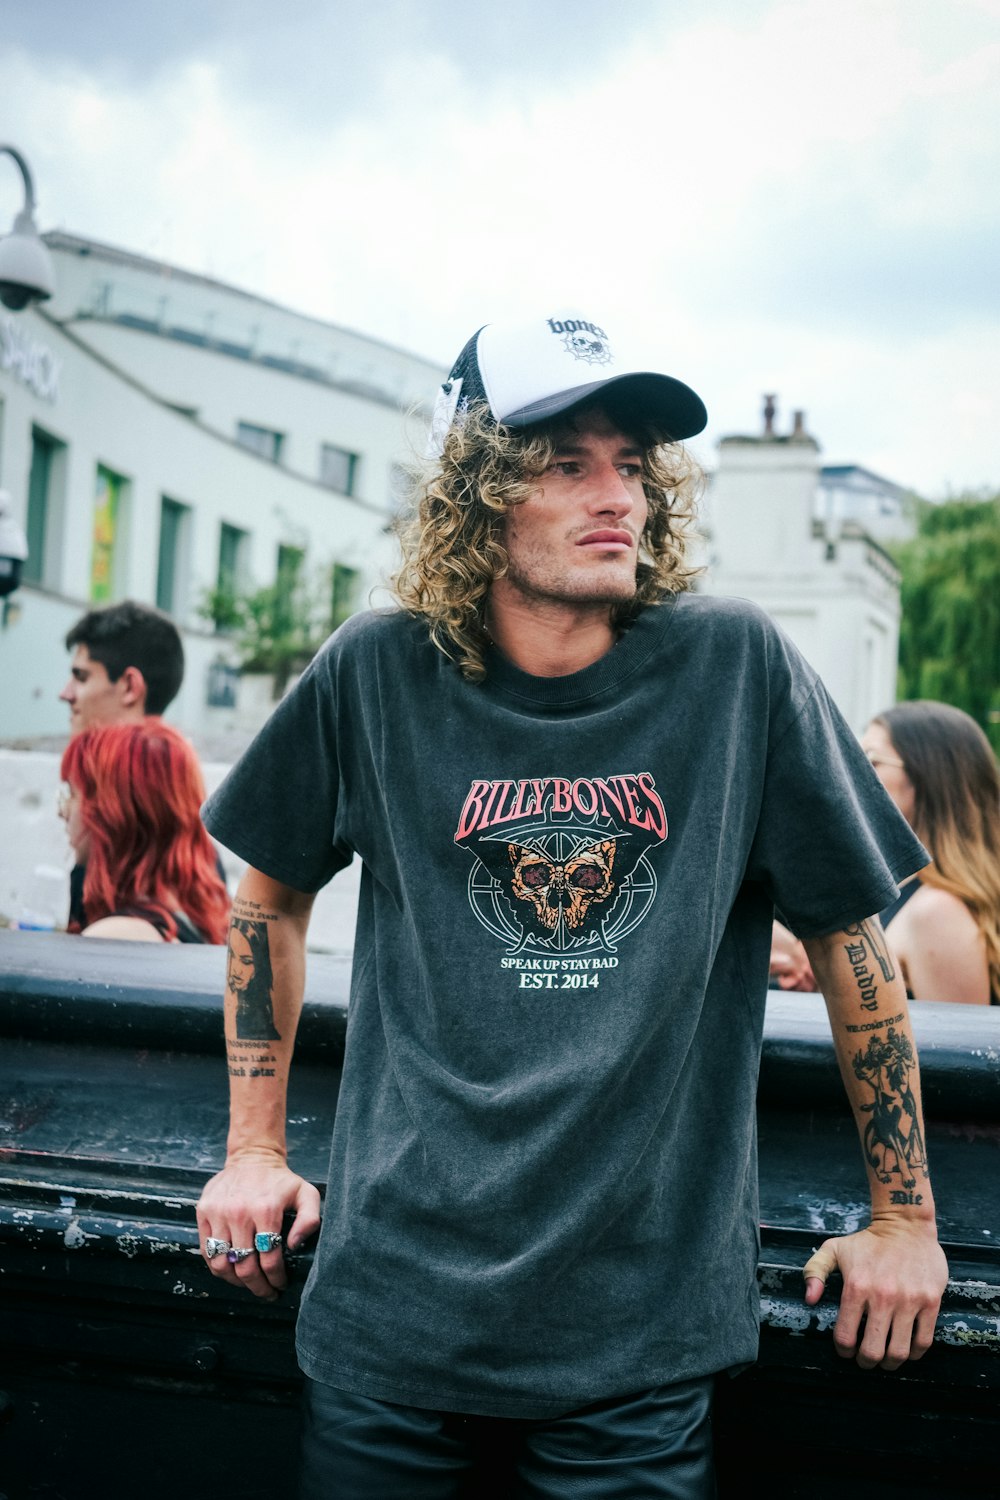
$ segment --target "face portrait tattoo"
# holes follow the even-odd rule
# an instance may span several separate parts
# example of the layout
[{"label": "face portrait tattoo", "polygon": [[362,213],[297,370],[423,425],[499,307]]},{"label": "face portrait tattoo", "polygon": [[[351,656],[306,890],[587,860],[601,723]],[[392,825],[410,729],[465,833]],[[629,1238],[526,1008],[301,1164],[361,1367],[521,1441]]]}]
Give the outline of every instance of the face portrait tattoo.
[{"label": "face portrait tattoo", "polygon": [[267,923],[236,918],[232,922],[229,935],[227,987],[236,997],[236,1035],[239,1040],[254,1041],[277,1040],[281,1038],[274,1024],[272,1002],[273,978],[271,968]]},{"label": "face portrait tattoo", "polygon": [[228,989],[234,993],[244,993],[253,980],[256,972],[252,946],[247,936],[234,925],[231,929],[229,939],[229,958]]}]

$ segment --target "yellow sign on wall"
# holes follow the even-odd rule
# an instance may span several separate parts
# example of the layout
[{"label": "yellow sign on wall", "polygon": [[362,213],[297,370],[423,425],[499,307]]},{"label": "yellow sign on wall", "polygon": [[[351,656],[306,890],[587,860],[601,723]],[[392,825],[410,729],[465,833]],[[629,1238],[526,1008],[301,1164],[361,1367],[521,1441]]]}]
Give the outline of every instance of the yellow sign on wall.
[{"label": "yellow sign on wall", "polygon": [[121,477],[98,465],[96,483],[90,595],[92,602],[102,603],[111,601],[113,597],[115,552],[118,528],[122,485]]}]

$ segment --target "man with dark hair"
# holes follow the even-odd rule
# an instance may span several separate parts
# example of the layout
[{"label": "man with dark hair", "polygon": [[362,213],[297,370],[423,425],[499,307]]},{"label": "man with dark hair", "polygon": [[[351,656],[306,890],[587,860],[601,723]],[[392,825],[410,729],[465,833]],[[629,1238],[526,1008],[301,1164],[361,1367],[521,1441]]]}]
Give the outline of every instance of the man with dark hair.
[{"label": "man with dark hair", "polygon": [[928,1349],[947,1276],[923,1151],[917,1064],[903,986],[874,915],[928,857],[889,799],[816,675],[774,623],[752,604],[691,593],[683,544],[697,476],[679,441],[703,430],[706,409],[688,386],[624,355],[617,338],[590,317],[562,314],[523,325],[487,325],[467,344],[439,396],[425,473],[395,586],[400,610],[354,618],[337,631],[205,808],[208,829],[248,861],[233,917],[270,957],[273,1026],[256,1040],[238,1028],[239,996],[224,1001],[232,1099],[227,1161],[198,1204],[205,1257],[213,1273],[268,1300],[283,1289],[282,1218],[293,1250],[320,1224],[319,1193],[286,1165],[285,1091],[302,996],[306,933],[314,893],[357,853],[363,863],[349,1019],[323,1226],[296,1334],[306,1385],[302,1495],[442,1500],[464,1495],[709,1498],[714,1492],[710,1412],[715,1377],[755,1359],[758,1333],[755,1102],[775,906],[804,941],[825,996],[847,1093],[865,1143],[873,1216],[864,1230],[825,1241],[804,1268],[806,1304],[816,1304],[833,1269],[844,1278],[834,1343],[864,1368],[895,1369]]},{"label": "man with dark hair", "polygon": [[129,600],[87,612],[68,633],[65,640],[67,650],[74,650],[69,679],[59,696],[70,705],[70,730],[72,735],[95,725],[131,721],[163,713],[180,689],[184,671],[183,645],[176,625],[165,613],[146,605]]},{"label": "man with dark hair", "polygon": [[[127,599],[119,603],[89,611],[66,633],[65,647],[73,652],[69,678],[58,697],[70,705],[70,735],[108,724],[139,721],[148,715],[161,715],[179,691],[184,675],[184,652],[179,630],[169,616],[153,607]],[[69,926],[76,930],[86,924],[83,894],[85,867],[77,863],[70,872]],[[225,877],[219,860],[219,873]]]}]

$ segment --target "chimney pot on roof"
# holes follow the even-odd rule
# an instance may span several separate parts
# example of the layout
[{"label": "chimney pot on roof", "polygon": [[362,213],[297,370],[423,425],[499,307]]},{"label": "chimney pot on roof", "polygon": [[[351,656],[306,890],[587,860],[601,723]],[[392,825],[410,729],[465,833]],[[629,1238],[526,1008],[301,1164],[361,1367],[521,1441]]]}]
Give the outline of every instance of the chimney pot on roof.
[{"label": "chimney pot on roof", "polygon": [[798,410],[793,413],[793,427],[792,438],[803,438],[807,436],[805,425],[805,411]]},{"label": "chimney pot on roof", "polygon": [[765,394],[763,410],[763,431],[765,436],[774,436],[774,421],[776,413],[776,404],[777,398],[775,394]]}]

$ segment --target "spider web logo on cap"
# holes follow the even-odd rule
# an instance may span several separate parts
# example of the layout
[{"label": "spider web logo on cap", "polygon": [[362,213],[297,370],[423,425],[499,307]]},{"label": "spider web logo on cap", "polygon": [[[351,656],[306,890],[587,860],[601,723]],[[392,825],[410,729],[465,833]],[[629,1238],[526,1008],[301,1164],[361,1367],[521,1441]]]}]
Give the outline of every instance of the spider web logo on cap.
[{"label": "spider web logo on cap", "polygon": [[577,359],[591,366],[602,366],[610,364],[613,358],[611,347],[606,337],[592,334],[585,327],[575,331],[566,331],[563,337],[563,342],[567,352]]}]

